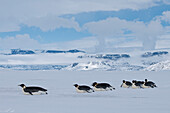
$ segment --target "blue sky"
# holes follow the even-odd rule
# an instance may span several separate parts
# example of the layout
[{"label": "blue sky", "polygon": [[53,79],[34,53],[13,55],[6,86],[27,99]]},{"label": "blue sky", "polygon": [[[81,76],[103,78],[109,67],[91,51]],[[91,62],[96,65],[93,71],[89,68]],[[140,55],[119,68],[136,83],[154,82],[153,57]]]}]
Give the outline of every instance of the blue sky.
[{"label": "blue sky", "polygon": [[[51,0],[49,1],[45,0],[39,1],[41,0],[32,1],[34,0],[27,1],[15,0],[15,2],[8,0],[0,1],[1,6],[0,11],[0,18],[1,22],[0,33],[0,49],[19,48],[26,48],[31,49],[33,47],[39,49],[39,48],[83,48],[98,47],[101,43],[105,45],[112,45],[114,49],[114,47],[121,47],[121,45],[127,45],[128,48],[129,45],[136,46],[149,46],[145,49],[154,49],[156,46],[155,42],[161,40],[160,46],[165,45],[165,49],[167,44],[170,39],[167,38],[170,32],[169,30],[170,22],[170,0],[128,0],[130,1],[122,0],[119,1],[115,0],[108,0],[107,4],[104,0],[91,0],[84,1],[70,0]],[[146,43],[144,43],[148,40],[154,42],[151,47]],[[162,39],[163,36],[166,36],[166,44],[163,44]],[[86,47],[88,41],[95,43]],[[27,46],[24,46],[24,38],[27,42]],[[141,33],[137,30],[141,30],[146,29]],[[143,37],[153,37],[151,38],[141,38]],[[71,47],[71,45],[77,45],[78,46]],[[34,42],[34,46],[32,46],[32,42]],[[81,47],[81,44],[76,43],[82,43],[83,46]],[[9,45],[9,42],[14,44]],[[85,41],[86,39],[86,44],[83,44]],[[125,43],[128,42],[129,44]]]}]

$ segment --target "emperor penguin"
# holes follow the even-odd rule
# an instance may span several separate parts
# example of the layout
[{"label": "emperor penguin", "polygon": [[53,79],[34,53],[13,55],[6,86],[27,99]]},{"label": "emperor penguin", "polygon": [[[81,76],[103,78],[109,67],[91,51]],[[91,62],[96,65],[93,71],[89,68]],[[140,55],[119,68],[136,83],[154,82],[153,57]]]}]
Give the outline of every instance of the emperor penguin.
[{"label": "emperor penguin", "polygon": [[93,86],[95,91],[103,91],[114,90],[116,89],[109,84],[107,83],[99,83],[95,82],[91,85]]},{"label": "emperor penguin", "polygon": [[141,86],[144,88],[152,88],[157,87],[155,83],[151,81],[148,81],[146,78],[145,81],[143,85]]},{"label": "emperor penguin", "polygon": [[143,81],[139,81],[133,80],[132,83],[132,87],[133,89],[142,88],[142,85],[145,83]]},{"label": "emperor penguin", "polygon": [[126,88],[130,88],[132,85],[132,83],[128,81],[123,80],[123,82],[121,86],[120,87]]},{"label": "emperor penguin", "polygon": [[25,84],[21,84],[17,86],[21,86],[24,94],[33,95],[39,95],[44,94],[48,94],[47,91],[48,90],[40,87],[34,86],[25,87],[27,86]]},{"label": "emperor penguin", "polygon": [[94,90],[88,86],[84,85],[81,85],[81,86],[77,84],[72,85],[76,87],[76,91],[79,93],[90,93],[94,92]]}]

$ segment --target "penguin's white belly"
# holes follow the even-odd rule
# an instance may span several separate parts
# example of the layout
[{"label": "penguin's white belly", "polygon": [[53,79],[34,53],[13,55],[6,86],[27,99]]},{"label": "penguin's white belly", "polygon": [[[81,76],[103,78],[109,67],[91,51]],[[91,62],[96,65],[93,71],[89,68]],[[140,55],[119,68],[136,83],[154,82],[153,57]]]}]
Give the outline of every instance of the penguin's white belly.
[{"label": "penguin's white belly", "polygon": [[133,84],[132,87],[134,89],[136,89],[140,87]]},{"label": "penguin's white belly", "polygon": [[83,90],[79,90],[77,87],[76,90],[78,93],[87,93],[87,91]]},{"label": "penguin's white belly", "polygon": [[94,87],[94,90],[97,91],[106,91],[111,89],[109,88],[104,89],[102,88],[98,88]]},{"label": "penguin's white belly", "polygon": [[[33,95],[42,95],[47,93],[43,91],[39,91],[37,92],[32,92]],[[23,90],[23,93],[26,95],[30,95],[30,93],[26,92]]]},{"label": "penguin's white belly", "polygon": [[150,88],[150,86],[145,86],[143,83],[142,88]]},{"label": "penguin's white belly", "polygon": [[129,88],[131,86],[129,86],[124,83],[122,85],[123,88]]}]

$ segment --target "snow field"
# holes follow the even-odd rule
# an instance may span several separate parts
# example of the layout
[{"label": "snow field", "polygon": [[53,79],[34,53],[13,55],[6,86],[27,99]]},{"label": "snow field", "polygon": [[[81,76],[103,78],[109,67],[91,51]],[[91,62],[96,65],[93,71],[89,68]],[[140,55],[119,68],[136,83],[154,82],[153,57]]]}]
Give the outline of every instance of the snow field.
[{"label": "snow field", "polygon": [[[145,112],[158,113],[169,113],[170,109],[170,103],[169,98],[170,90],[169,71],[151,72],[146,72],[142,71],[136,72],[132,71],[128,72],[119,72],[115,71],[113,72],[91,71],[19,71],[5,70],[1,70],[0,73],[1,82],[0,83],[0,102],[1,100],[0,109],[0,113],[62,113],[95,113],[93,112],[102,113],[121,113],[125,112],[130,113],[141,113]],[[80,85],[87,85],[92,87],[91,85],[94,81],[99,82],[107,82],[117,89],[113,91],[106,91],[90,93],[77,93],[75,87],[72,85],[76,83]],[[154,81],[158,87],[153,89],[132,89],[120,88],[123,79],[130,81],[134,79],[139,80],[143,80],[146,79]],[[48,89],[48,95],[25,95],[22,93],[22,89],[17,85],[23,83],[28,86],[41,86]]]}]

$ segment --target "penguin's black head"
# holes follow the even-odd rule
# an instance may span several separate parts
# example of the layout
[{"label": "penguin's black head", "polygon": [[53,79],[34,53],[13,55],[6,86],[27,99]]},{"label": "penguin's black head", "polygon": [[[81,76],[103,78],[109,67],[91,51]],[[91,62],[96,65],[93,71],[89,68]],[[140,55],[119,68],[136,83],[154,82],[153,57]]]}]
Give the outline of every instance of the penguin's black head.
[{"label": "penguin's black head", "polygon": [[133,80],[132,83],[136,83],[136,80]]},{"label": "penguin's black head", "polygon": [[93,86],[97,85],[97,82],[95,82],[91,85]]},{"label": "penguin's black head", "polygon": [[124,83],[127,81],[123,80],[123,84]]},{"label": "penguin's black head", "polygon": [[17,86],[21,86],[22,88],[26,86],[24,84],[21,84]]},{"label": "penguin's black head", "polygon": [[147,79],[145,79],[145,82],[147,82]]},{"label": "penguin's black head", "polygon": [[73,86],[78,87],[78,84],[74,84]]}]

